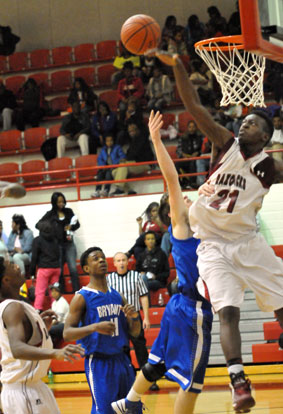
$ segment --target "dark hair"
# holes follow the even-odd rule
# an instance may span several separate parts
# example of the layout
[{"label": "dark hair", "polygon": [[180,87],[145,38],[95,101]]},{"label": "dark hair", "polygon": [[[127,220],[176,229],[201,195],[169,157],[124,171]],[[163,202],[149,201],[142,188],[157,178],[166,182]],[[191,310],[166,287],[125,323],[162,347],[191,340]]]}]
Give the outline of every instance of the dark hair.
[{"label": "dark hair", "polygon": [[150,214],[152,209],[156,207],[159,207],[159,203],[155,202],[153,202],[149,204],[145,211],[145,214],[148,220],[150,220],[151,219]]},{"label": "dark hair", "polygon": [[202,63],[203,62],[197,59],[196,59],[192,61],[191,60],[191,65],[194,70],[199,71],[200,71]]},{"label": "dark hair", "polygon": [[174,38],[176,34],[181,33],[182,33],[183,36],[184,31],[183,27],[178,25],[173,29],[172,37],[173,35],[173,39]]},{"label": "dark hair", "polygon": [[109,105],[104,101],[99,101],[98,106],[97,114],[100,115],[101,115],[101,111],[100,113],[99,108],[100,105],[107,109],[108,115],[111,111]]},{"label": "dark hair", "polygon": [[134,68],[133,62],[131,61],[126,61],[123,65],[123,69],[129,69],[133,70]]},{"label": "dark hair", "polygon": [[175,22],[177,21],[176,17],[173,15],[168,15],[166,18],[165,23],[165,27],[170,27],[171,23],[172,22],[174,21]]},{"label": "dark hair", "polygon": [[83,252],[80,258],[80,263],[82,270],[83,268],[87,263],[87,259],[90,253],[92,253],[94,251],[99,251],[103,252],[101,248],[97,247],[92,247],[88,248],[85,252]]},{"label": "dark hair", "polygon": [[274,131],[274,127],[273,123],[271,119],[267,114],[267,113],[259,109],[255,109],[249,114],[251,115],[255,115],[259,117],[265,121],[265,123],[264,132],[268,133],[269,137],[269,139],[265,142],[268,143],[272,136]]},{"label": "dark hair", "polygon": [[0,289],[1,287],[2,279],[4,275],[5,271],[4,258],[2,257],[0,257]]},{"label": "dark hair", "polygon": [[168,192],[165,192],[162,196],[160,202],[160,204],[158,212],[159,217],[161,221],[165,226],[169,226],[171,224],[171,220],[168,214],[170,211],[169,196]]},{"label": "dark hair", "polygon": [[217,16],[217,17],[221,16],[221,15],[217,7],[215,6],[212,6],[208,7],[207,11],[210,16],[212,14]]},{"label": "dark hair", "polygon": [[21,235],[25,229],[28,229],[25,219],[23,215],[15,214],[12,217],[12,221],[13,221],[18,225],[20,225],[19,231]]},{"label": "dark hair", "polygon": [[194,14],[192,15],[188,18],[188,24],[190,29],[191,29],[196,27],[196,23],[199,22],[199,19],[197,15]]},{"label": "dark hair", "polygon": [[80,83],[80,86],[83,91],[85,91],[89,90],[89,87],[85,80],[81,77],[76,77],[74,80],[73,88],[75,88],[75,83],[78,82]]},{"label": "dark hair", "polygon": [[148,230],[146,233],[145,231],[144,238],[145,239],[147,235],[152,234],[154,235],[156,241],[157,237],[156,234],[153,230]]},{"label": "dark hair", "polygon": [[63,193],[59,192],[54,192],[51,197],[52,210],[56,211],[58,210],[57,203],[59,197],[62,197],[64,201],[64,202],[66,206],[66,199]]},{"label": "dark hair", "polygon": [[40,221],[38,225],[38,228],[40,232],[49,233],[47,234],[52,234],[53,232],[53,227],[51,223],[49,222],[51,221],[43,220],[45,221]]}]

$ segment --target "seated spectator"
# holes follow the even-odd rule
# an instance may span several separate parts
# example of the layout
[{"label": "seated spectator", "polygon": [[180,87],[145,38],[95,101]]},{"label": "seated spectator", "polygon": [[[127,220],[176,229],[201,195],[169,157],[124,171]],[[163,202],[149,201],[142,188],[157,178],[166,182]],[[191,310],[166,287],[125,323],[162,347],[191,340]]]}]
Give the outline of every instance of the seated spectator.
[{"label": "seated spectator", "polygon": [[156,57],[150,56],[141,56],[141,74],[140,76],[144,85],[147,85],[149,81],[153,74],[153,70],[154,68],[158,63],[158,61]]},{"label": "seated spectator", "polygon": [[97,95],[93,93],[92,89],[88,86],[84,79],[80,77],[78,77],[74,79],[74,83],[69,95],[68,100],[68,101],[71,105],[75,102],[79,102],[80,103],[82,112],[87,112],[87,113],[94,110],[97,110],[98,99]]},{"label": "seated spectator", "polygon": [[130,143],[130,137],[128,133],[128,126],[130,123],[134,123],[140,126],[142,129],[145,128],[145,124],[143,116],[143,112],[137,100],[133,97],[130,97],[127,103],[127,108],[125,112],[119,114],[118,130],[117,139],[117,144],[121,145],[125,145]]},{"label": "seated spectator", "polygon": [[[170,210],[169,201],[168,202],[169,196],[167,192],[165,192],[162,196],[160,202],[159,208],[158,211],[158,216],[163,226],[168,229],[171,223],[171,220],[168,214]],[[161,243],[160,246],[161,248],[165,253],[168,258],[171,252],[172,246],[169,233],[167,229],[162,235]]]},{"label": "seated spectator", "polygon": [[242,123],[243,117],[243,107],[240,103],[236,105],[231,105],[229,109],[224,112],[224,113],[228,118],[225,127],[228,129],[237,137],[239,132],[240,127]]},{"label": "seated spectator", "polygon": [[241,34],[241,26],[239,8],[239,4],[238,0],[236,0],[236,11],[232,13],[228,22],[228,34],[231,35],[237,35]]},{"label": "seated spectator", "polygon": [[[121,146],[114,143],[114,138],[112,134],[108,134],[105,138],[105,144],[101,150],[98,157],[97,162],[98,166],[118,164],[125,161],[126,157]],[[101,191],[102,185],[98,184],[96,187],[96,191],[91,195],[92,198],[103,197],[108,197],[109,192],[111,184],[104,184],[104,191]],[[112,169],[99,169],[97,177],[97,181],[109,180],[113,180]]]},{"label": "seated spectator", "polygon": [[134,65],[133,67],[133,62],[129,61],[124,63],[123,68],[123,72],[124,78],[119,81],[117,90],[118,92],[118,105],[120,113],[126,112],[127,108],[127,103],[130,97],[134,96],[136,99],[140,100],[144,95],[144,87],[142,82],[139,77],[134,76],[133,71]]},{"label": "seated spectator", "polygon": [[207,68],[205,63],[198,60],[191,61],[192,72],[190,76],[190,79],[199,95],[202,105],[209,106],[213,106],[215,99],[215,95],[213,89],[213,76],[211,72]]},{"label": "seated spectator", "polygon": [[[279,149],[283,149],[283,121],[279,114],[273,117],[273,119],[274,131],[270,142],[271,144],[271,149],[275,150]],[[275,160],[282,161],[283,161],[283,152],[274,152],[273,154],[272,152],[272,156]]]},{"label": "seated spectator", "polygon": [[[128,149],[126,155],[126,163],[136,163],[149,161],[153,161],[153,153],[150,144],[148,136],[148,129],[143,129],[135,123],[128,123],[128,133],[130,137],[131,141]],[[113,178],[118,181],[119,180],[125,180],[129,174],[141,174],[150,170],[150,166],[145,164],[141,165],[135,166],[127,166],[115,168],[112,172]],[[124,195],[127,191],[129,195],[137,194],[134,190],[130,189],[128,183],[116,183],[116,190],[109,195],[115,196]]]},{"label": "seated spectator", "polygon": [[58,283],[61,271],[60,266],[60,260],[59,245],[55,235],[54,227],[52,225],[49,221],[42,221],[39,225],[39,236],[34,239],[32,245],[32,256],[30,268],[31,277],[36,277],[35,297],[34,308],[41,311],[45,308],[44,307],[45,294],[46,290],[50,284]]},{"label": "seated spectator", "polygon": [[177,53],[180,55],[188,55],[188,53],[185,40],[184,39],[184,28],[181,26],[176,26],[173,31],[173,35],[170,39],[168,45],[168,52],[173,53]]},{"label": "seated spectator", "polygon": [[[196,166],[197,172],[209,172],[210,158],[206,158],[208,159],[202,159],[196,160]],[[211,154],[211,144],[207,137],[204,137],[201,148],[201,155],[206,155]],[[198,175],[196,178],[197,187],[201,186],[205,181],[205,175]]]},{"label": "seated spectator", "polygon": [[[187,130],[178,140],[177,150],[176,150],[178,158],[189,158],[199,156],[201,153],[201,148],[203,137],[199,130],[197,128],[195,121],[189,121],[187,126]],[[183,161],[177,164],[178,171],[182,174],[189,173],[196,173],[196,161]],[[188,188],[196,188],[196,177],[192,176],[193,177],[184,177],[180,178],[180,182],[183,189]]]},{"label": "seated spectator", "polygon": [[19,94],[20,99],[23,101],[22,108],[17,111],[16,117],[16,121],[17,129],[24,131],[26,124],[30,124],[32,128],[33,127],[38,127],[41,119],[44,113],[43,109],[43,98],[41,89],[33,78],[29,78],[24,84],[22,88],[20,89]]},{"label": "seated spectator", "polygon": [[1,220],[0,221],[0,257],[4,257],[6,259],[8,256],[8,251],[5,240],[4,241],[3,232],[3,224]]},{"label": "seated spectator", "polygon": [[141,275],[149,291],[151,290],[155,291],[166,286],[166,283],[170,272],[168,259],[166,255],[162,249],[156,245],[156,237],[155,232],[151,231],[147,231],[145,235],[144,244],[145,242],[146,247],[145,251],[139,255],[136,265],[136,269]]},{"label": "seated spectator", "polygon": [[153,70],[153,75],[150,79],[147,88],[147,94],[149,98],[148,105],[147,103],[147,108],[150,110],[158,111],[162,112],[163,107],[170,104],[172,97],[172,85],[168,76],[162,73],[160,66],[156,66]]},{"label": "seated spectator", "polygon": [[60,283],[56,282],[50,286],[51,295],[53,300],[51,308],[55,313],[58,319],[53,319],[51,328],[49,331],[50,336],[51,336],[54,347],[63,339],[63,334],[64,326],[69,310],[69,305],[66,299],[62,295],[60,289]]},{"label": "seated spectator", "polygon": [[89,147],[88,143],[90,130],[90,122],[89,117],[87,113],[81,111],[80,103],[76,101],[72,105],[72,113],[67,115],[63,119],[62,124],[60,130],[60,135],[57,139],[57,157],[62,158],[65,154],[65,149],[79,146],[81,151],[81,155],[89,155]]},{"label": "seated spectator", "polygon": [[90,153],[97,153],[97,148],[103,146],[105,137],[110,134],[115,134],[116,130],[117,122],[117,118],[115,112],[112,111],[107,103],[103,101],[100,101],[98,107],[98,111],[93,117],[91,121],[91,134],[89,142],[90,146]]},{"label": "seated spectator", "polygon": [[170,15],[166,17],[166,19],[165,24],[162,30],[161,39],[161,47],[159,47],[163,50],[168,50],[168,45],[170,38],[174,37],[173,36],[173,32],[177,24],[177,20],[175,16],[174,15]]},{"label": "seated spectator", "polygon": [[201,22],[199,20],[198,16],[194,14],[195,15],[192,15],[188,18],[187,25],[185,29],[185,41],[187,45],[187,49],[190,56],[194,56],[195,55],[195,51],[194,44],[199,41],[206,38],[206,34],[205,25]]},{"label": "seated spectator", "polygon": [[9,236],[7,246],[10,258],[10,261],[18,265],[20,269],[22,274],[25,275],[25,266],[30,264],[30,259],[31,255],[33,238],[33,234],[31,230],[27,227],[25,219],[23,215],[14,214],[12,218],[12,231]]},{"label": "seated spectator", "polygon": [[2,122],[4,131],[11,129],[12,125],[12,119],[15,107],[17,105],[15,96],[12,91],[8,90],[5,86],[1,80],[0,82],[0,121]]},{"label": "seated spectator", "polygon": [[212,6],[208,7],[207,12],[208,13],[210,18],[206,26],[207,26],[207,32],[208,38],[213,37],[221,36],[227,34],[227,24],[226,20],[221,14],[216,6]]},{"label": "seated spectator", "polygon": [[134,67],[134,68],[133,72],[135,76],[138,76],[140,67],[140,56],[133,55],[125,48],[121,42],[120,43],[120,54],[114,58],[113,66],[119,70],[113,74],[111,78],[111,84],[113,88],[113,89],[117,89],[119,81],[124,78],[123,67],[124,63],[128,61],[132,62]]}]

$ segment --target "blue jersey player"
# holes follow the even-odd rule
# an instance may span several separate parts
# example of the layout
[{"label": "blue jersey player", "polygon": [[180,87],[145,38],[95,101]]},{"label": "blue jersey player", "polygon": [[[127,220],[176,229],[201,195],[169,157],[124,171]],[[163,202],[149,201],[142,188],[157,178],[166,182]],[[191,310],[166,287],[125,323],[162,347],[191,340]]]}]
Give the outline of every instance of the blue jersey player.
[{"label": "blue jersey player", "polygon": [[125,397],[135,379],[134,371],[129,359],[125,352],[129,343],[129,335],[138,336],[140,332],[140,321],[139,316],[132,305],[127,304],[124,298],[115,290],[108,287],[106,278],[107,264],[103,251],[97,247],[91,247],[83,253],[80,260],[82,268],[90,277],[90,283],[77,292],[70,305],[70,310],[64,328],[64,339],[69,341],[74,340],[82,344],[85,351],[85,370],[93,401],[91,414],[112,414],[111,403],[114,399]]},{"label": "blue jersey player", "polygon": [[167,305],[162,319],[160,332],[152,347],[148,361],[137,378],[126,398],[112,403],[112,407],[115,413],[119,414],[128,413],[142,413],[141,395],[149,388],[151,384],[165,374],[167,378],[180,384],[180,388],[175,403],[174,414],[193,414],[196,398],[202,389],[204,377],[209,355],[211,339],[212,314],[210,303],[199,294],[196,285],[198,280],[197,259],[196,249],[199,241],[193,238],[188,219],[188,208],[191,203],[184,200],[178,180],[178,175],[174,165],[161,140],[160,129],[163,123],[161,114],[150,112],[149,127],[158,162],[168,187],[170,208],[172,253],[175,263],[179,280],[179,289],[181,293],[173,296]]}]

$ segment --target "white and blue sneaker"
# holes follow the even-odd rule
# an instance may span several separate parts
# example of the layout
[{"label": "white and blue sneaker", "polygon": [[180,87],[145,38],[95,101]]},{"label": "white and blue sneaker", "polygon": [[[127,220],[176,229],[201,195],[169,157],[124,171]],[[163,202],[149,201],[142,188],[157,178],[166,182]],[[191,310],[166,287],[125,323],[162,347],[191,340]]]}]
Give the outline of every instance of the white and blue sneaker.
[{"label": "white and blue sneaker", "polygon": [[142,413],[144,409],[144,404],[140,401],[136,402],[132,402],[128,400],[125,398],[111,403],[111,406],[113,410],[116,414],[142,414]]}]

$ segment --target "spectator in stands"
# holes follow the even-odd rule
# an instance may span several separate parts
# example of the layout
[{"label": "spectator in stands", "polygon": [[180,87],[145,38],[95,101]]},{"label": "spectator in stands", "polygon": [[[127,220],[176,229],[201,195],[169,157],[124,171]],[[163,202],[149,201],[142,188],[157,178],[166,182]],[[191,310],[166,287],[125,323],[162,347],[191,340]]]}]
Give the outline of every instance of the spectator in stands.
[{"label": "spectator in stands", "polygon": [[141,79],[133,74],[133,69],[134,67],[132,61],[126,61],[123,66],[123,72],[124,78],[119,81],[118,86],[118,106],[121,113],[126,112],[127,108],[127,103],[130,97],[134,97],[139,101],[144,95],[144,87]]},{"label": "spectator in stands", "polygon": [[32,255],[30,269],[30,273],[33,278],[36,277],[35,297],[34,308],[42,312],[44,308],[45,292],[49,285],[59,282],[60,272],[60,257],[58,241],[55,236],[54,228],[50,221],[41,221],[38,227],[39,229],[39,236],[34,239],[32,245]]},{"label": "spectator in stands", "polygon": [[120,113],[119,116],[118,129],[117,140],[117,144],[122,145],[129,144],[131,139],[128,133],[128,124],[133,123],[138,124],[141,129],[145,128],[145,125],[143,117],[143,112],[137,100],[133,97],[128,99],[126,112]]},{"label": "spectator in stands", "polygon": [[173,53],[177,53],[180,55],[188,55],[188,53],[185,40],[184,39],[184,28],[181,26],[176,26],[173,31],[173,35],[170,39],[168,45],[168,52]]},{"label": "spectator in stands", "polygon": [[239,9],[239,5],[238,0],[236,2],[236,11],[232,13],[228,22],[228,34],[231,35],[237,35],[241,34],[241,26]]},{"label": "spectator in stands", "polygon": [[22,87],[19,92],[19,98],[23,100],[22,108],[17,111],[16,117],[16,121],[17,129],[24,131],[26,124],[30,124],[32,128],[33,127],[38,127],[41,119],[44,113],[43,109],[43,97],[41,89],[33,78],[29,78]]},{"label": "spectator in stands", "polygon": [[170,235],[168,231],[168,227],[170,226],[171,222],[171,220],[168,214],[170,210],[169,201],[169,196],[168,192],[165,192],[162,196],[160,200],[160,203],[158,211],[158,216],[162,224],[167,229],[162,235],[161,243],[160,247],[165,253],[168,258],[171,252],[172,244],[170,240]]},{"label": "spectator in stands", "polygon": [[89,147],[88,143],[90,130],[90,122],[89,117],[87,113],[81,111],[80,103],[76,100],[72,105],[72,113],[67,115],[63,119],[62,124],[60,130],[60,135],[57,139],[57,157],[62,158],[65,154],[65,149],[79,146],[81,151],[81,155],[85,155],[89,154]]},{"label": "spectator in stands", "polygon": [[188,52],[190,56],[194,56],[195,55],[195,51],[194,44],[199,41],[206,38],[206,34],[205,25],[201,22],[199,20],[198,16],[194,14],[195,15],[192,15],[188,18],[187,25],[185,29],[185,40],[187,47]]},{"label": "spectator in stands", "polygon": [[56,282],[50,286],[51,295],[53,299],[51,308],[55,313],[58,319],[53,319],[51,328],[49,331],[50,336],[51,336],[54,347],[63,339],[63,334],[64,326],[69,310],[69,305],[66,299],[62,295],[60,289],[60,283]]},{"label": "spectator in stands", "polygon": [[6,258],[8,255],[8,251],[5,240],[4,241],[3,232],[3,224],[1,219],[0,222],[0,257],[2,257]]},{"label": "spectator in stands", "polygon": [[[142,128],[138,125],[134,123],[128,123],[128,133],[130,137],[131,141],[128,149],[126,155],[126,163],[134,163],[145,162],[153,160],[153,153],[150,144],[148,136],[148,130]],[[140,174],[150,171],[150,166],[146,164],[142,165],[134,166],[127,166],[115,168],[112,172],[113,178],[118,181],[119,180],[125,180],[129,174]],[[124,195],[127,191],[129,195],[137,194],[134,190],[130,189],[128,183],[116,183],[116,189],[111,195],[113,196]]]},{"label": "spectator in stands", "polygon": [[123,68],[124,64],[128,61],[132,62],[134,67],[134,68],[133,72],[135,76],[138,76],[139,71],[140,67],[140,56],[134,55],[133,55],[125,48],[121,42],[120,43],[120,54],[114,58],[113,66],[119,70],[113,74],[111,78],[111,84],[113,88],[113,89],[117,89],[119,81],[124,78]]},{"label": "spectator in stands", "polygon": [[[110,165],[122,163],[127,158],[121,146],[114,143],[114,136],[108,133],[105,138],[105,144],[101,150],[96,163],[100,166]],[[108,197],[109,192],[111,184],[104,184],[104,191],[101,191],[102,185],[98,184],[96,187],[96,191],[91,195],[92,198],[103,197]],[[112,172],[111,168],[107,169],[99,169],[97,177],[97,181],[109,180],[113,180]]]},{"label": "spectator in stands", "polygon": [[207,29],[208,33],[207,34],[209,38],[211,37],[215,37],[227,34],[227,24],[226,20],[221,14],[216,6],[212,6],[208,7],[207,12],[208,13],[210,18],[207,24]]},{"label": "spectator in stands", "polygon": [[171,82],[169,78],[166,74],[162,74],[161,68],[159,66],[155,66],[153,70],[153,76],[151,77],[147,86],[147,94],[149,98],[148,105],[147,103],[147,108],[150,110],[158,111],[162,112],[163,107],[170,104],[172,97],[172,86]]},{"label": "spectator in stands", "polygon": [[[194,120],[189,121],[187,126],[187,130],[178,140],[177,150],[176,151],[178,158],[189,158],[199,156],[201,153],[201,149],[203,138],[203,136],[198,129]],[[196,162],[187,160],[177,164],[177,168],[179,173],[183,174],[188,173],[196,173]],[[196,188],[196,177],[184,177],[180,179],[180,183],[183,189],[188,188]]]},{"label": "spectator in stands", "polygon": [[191,62],[192,72],[190,76],[190,79],[199,95],[202,105],[213,106],[215,99],[215,95],[213,89],[213,77],[212,73],[208,70],[207,65],[203,62],[199,60],[195,60]]},{"label": "spectator in stands", "polygon": [[11,129],[12,125],[12,120],[13,114],[17,104],[15,96],[12,91],[8,90],[5,86],[1,80],[0,82],[0,121],[2,122],[4,131]]},{"label": "spectator in stands", "polygon": [[92,89],[88,86],[84,79],[80,77],[78,77],[74,79],[74,83],[69,95],[68,100],[68,101],[71,105],[75,102],[79,102],[80,103],[82,112],[87,112],[87,113],[94,110],[97,110],[98,99],[97,95],[93,93]]},{"label": "spectator in stands", "polygon": [[[210,157],[206,159],[200,159],[196,161],[196,168],[198,173],[201,172],[208,172],[209,168],[210,161]],[[211,153],[211,144],[207,137],[204,137],[201,148],[201,155],[207,155]],[[205,181],[205,175],[198,175],[196,178],[197,187],[201,186]]]},{"label": "spectator in stands", "polygon": [[66,199],[63,193],[59,192],[54,192],[51,197],[51,201],[52,209],[47,212],[39,221],[36,225],[36,229],[40,229],[41,222],[49,221],[54,229],[55,235],[59,245],[60,261],[61,274],[60,275],[60,283],[61,291],[64,292],[64,282],[63,273],[64,263],[67,262],[70,274],[73,290],[74,293],[80,288],[76,264],[77,251],[75,246],[73,234],[80,226],[80,224],[72,209],[66,207]]},{"label": "spectator in stands", "polygon": [[30,264],[31,253],[32,249],[33,235],[32,231],[28,228],[25,220],[24,215],[14,214],[12,218],[12,231],[9,236],[7,246],[9,253],[10,257],[10,261],[18,265],[20,269],[22,274],[25,275],[25,266]]},{"label": "spectator in stands", "polygon": [[166,286],[166,283],[169,276],[170,271],[168,259],[166,255],[162,249],[157,245],[156,240],[156,236],[155,232],[150,230],[146,232],[144,242],[146,246],[145,251],[138,256],[136,267],[136,270],[140,272],[147,287],[149,291],[151,290],[155,291]]},{"label": "spectator in stands", "polygon": [[115,112],[112,111],[107,103],[100,100],[97,113],[93,117],[91,121],[91,134],[89,142],[90,144],[90,153],[97,153],[97,148],[103,146],[105,143],[105,137],[110,134],[116,134],[117,118]]},{"label": "spectator in stands", "polygon": [[[114,256],[113,260],[116,271],[108,274],[107,279],[108,284],[114,289],[121,293],[126,298],[127,302],[135,307],[135,310],[139,312],[139,314],[141,325],[141,331],[138,337],[129,336],[131,341],[132,341],[135,351],[138,363],[140,368],[146,363],[148,356],[146,345],[146,340],[144,336],[144,329],[147,330],[150,328],[149,309],[148,290],[143,280],[138,272],[133,270],[128,270],[128,260],[127,255],[121,252],[117,252]],[[140,305],[141,303],[144,315],[143,321],[140,314]],[[160,388],[156,385],[151,390],[157,390]]]},{"label": "spectator in stands", "polygon": [[170,38],[174,37],[173,36],[173,32],[177,24],[177,20],[175,16],[174,15],[170,15],[166,17],[166,19],[165,24],[162,30],[161,41],[161,49],[164,50],[168,50],[168,45]]},{"label": "spectator in stands", "polygon": [[141,76],[140,76],[144,85],[147,85],[149,81],[153,74],[153,70],[154,68],[158,63],[158,59],[152,56],[141,56]]},{"label": "spectator in stands", "polygon": [[[271,140],[271,149],[275,150],[282,149],[283,149],[283,121],[279,114],[273,117],[273,119],[274,131]],[[274,152],[273,154],[272,152],[272,156],[275,160],[282,161],[283,161],[283,152]]]},{"label": "spectator in stands", "polygon": [[243,112],[243,107],[240,103],[236,105],[231,105],[228,110],[227,109],[224,113],[228,118],[225,127],[231,131],[234,135],[234,136],[238,137],[239,130],[242,123],[243,117],[244,119]]}]

